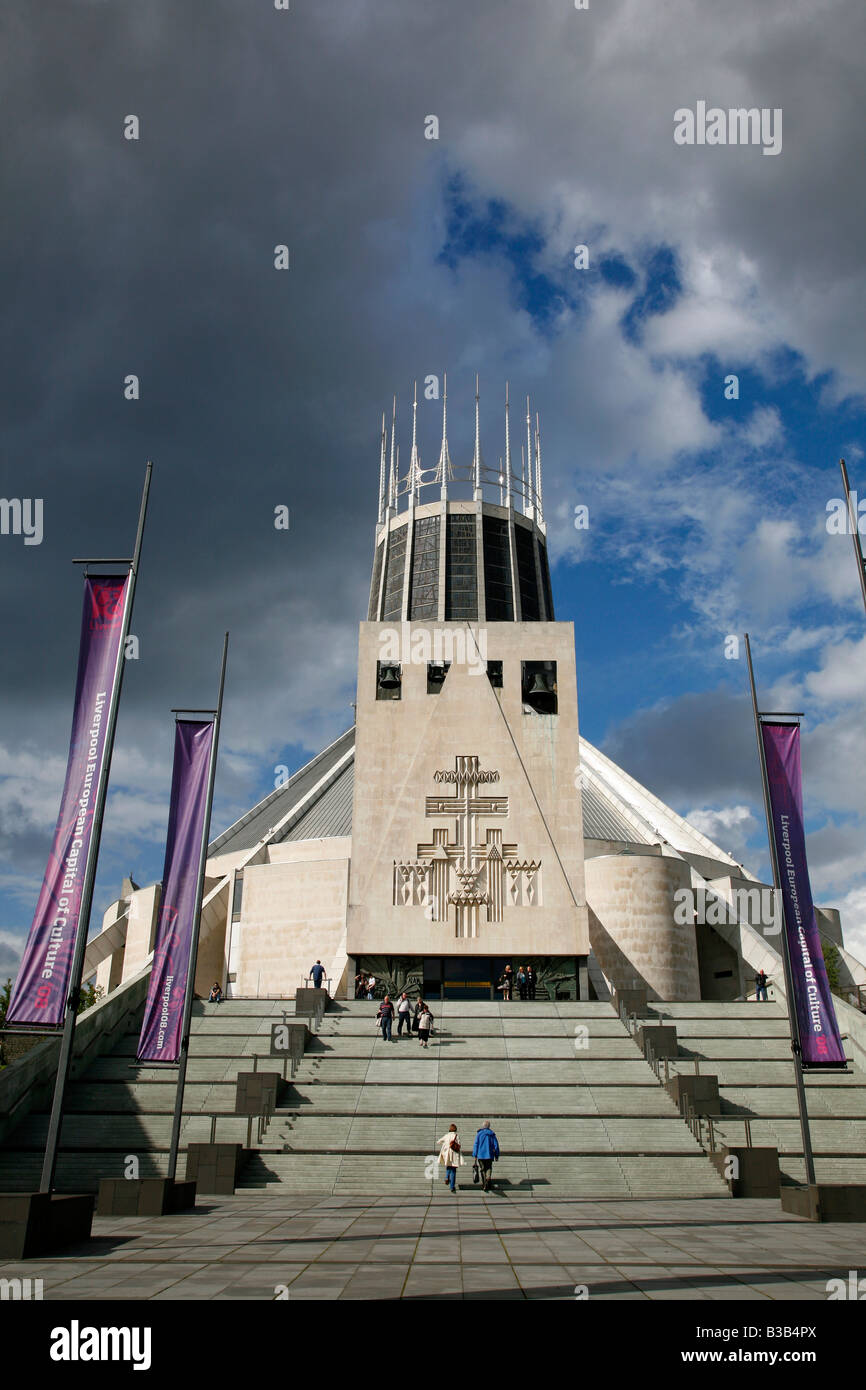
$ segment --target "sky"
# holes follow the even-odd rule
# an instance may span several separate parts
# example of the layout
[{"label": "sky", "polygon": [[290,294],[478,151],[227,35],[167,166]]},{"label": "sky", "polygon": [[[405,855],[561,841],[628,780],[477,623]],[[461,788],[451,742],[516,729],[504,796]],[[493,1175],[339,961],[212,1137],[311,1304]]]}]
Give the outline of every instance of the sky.
[{"label": "sky", "polygon": [[[0,497],[43,501],[42,543],[0,534],[0,976],[14,972],[41,882],[64,778],[82,592],[72,557],[130,554],[147,458],[155,467],[133,626],[140,652],[126,667],[93,920],[97,926],[126,873],[147,884],[162,874],[175,705],[213,705],[224,629],[231,641],[213,828],[216,834],[352,722],[358,621],[365,617],[376,519],[380,419],[396,392],[402,457],[408,454],[413,382],[448,373],[450,449],[456,463],[471,458],[475,373],[480,375],[482,448],[488,461],[502,452],[504,383],[541,413],[547,523],[557,618],[575,622],[581,733],[758,874],[769,872],[745,660],[725,639],[750,632],[762,709],[801,710],[809,861],[816,901],[839,907],[850,949],[866,957],[866,815],[862,745],[866,708],[866,626],[850,536],[829,533],[827,505],[841,496],[840,456],[866,499],[864,444],[864,10],[860,0],[728,0],[724,7],[679,0],[471,0],[291,0],[289,9],[247,0],[209,0],[207,7],[9,0],[3,11],[0,69],[7,110],[2,154],[3,433]],[[677,112],[700,104],[772,112],[782,145],[676,143]],[[417,418],[423,463],[438,454],[440,403],[421,396]],[[289,530],[274,528],[276,506],[289,507]],[[289,247],[289,269],[275,268],[275,246]]]}]

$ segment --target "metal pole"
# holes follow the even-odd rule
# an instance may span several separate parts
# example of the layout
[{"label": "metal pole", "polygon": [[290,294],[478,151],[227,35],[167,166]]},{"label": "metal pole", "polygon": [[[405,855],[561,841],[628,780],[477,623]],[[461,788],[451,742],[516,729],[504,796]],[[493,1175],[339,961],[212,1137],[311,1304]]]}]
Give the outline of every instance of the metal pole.
[{"label": "metal pole", "polygon": [[847,509],[852,530],[852,537],[858,569],[861,590],[865,607],[866,605],[866,561],[864,557],[859,532],[858,517],[852,503],[849,482],[845,460],[841,459],[840,464],[845,492]]},{"label": "metal pole", "polygon": [[130,568],[119,646],[108,713],[104,760],[95,796],[92,834],[83,878],[81,903],[70,974],[70,983],[40,1185],[40,1192],[49,1193],[53,1190],[66,1089],[71,1068],[72,1052],[101,835],[125,660],[125,647],[131,619],[153,465],[148,460],[141,503],[133,559],[127,562]]},{"label": "metal pole", "polygon": [[190,1025],[194,990],[203,890],[212,806],[229,636],[227,631],[224,638],[217,707],[213,722],[214,730],[209,762],[206,807],[202,834],[187,977],[187,984],[183,1010],[177,1086],[167,1173],[168,1180],[175,1180],[182,1116],[182,1109],[188,1058]]},{"label": "metal pole", "polygon": [[[782,920],[782,956],[786,986],[787,1007],[791,1033],[791,1041],[800,1124],[803,1143],[807,1185],[815,1185],[815,1173],[804,1080],[800,1059],[802,1052],[794,1000],[793,979],[787,930],[787,921]],[[764,746],[761,731],[761,716],[758,709],[755,680],[748,634],[744,634],[753,712],[761,772],[763,795],[776,902],[781,904],[784,918],[784,900],[782,896],[781,879],[773,829],[772,812]]]}]

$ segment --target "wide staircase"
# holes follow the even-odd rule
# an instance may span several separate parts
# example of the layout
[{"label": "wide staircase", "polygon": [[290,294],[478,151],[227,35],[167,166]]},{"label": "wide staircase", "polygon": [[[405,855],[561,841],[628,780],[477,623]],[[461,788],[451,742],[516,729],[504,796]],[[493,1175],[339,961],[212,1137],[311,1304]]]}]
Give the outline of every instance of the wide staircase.
[{"label": "wide staircase", "polygon": [[[60,1191],[96,1191],[100,1177],[121,1177],[130,1172],[130,1159],[136,1159],[138,1177],[160,1176],[166,1172],[176,1091],[176,1069],[164,1066],[148,1066],[135,1061],[143,1004],[110,1050],[96,1060],[68,1087],[55,1184]],[[185,1149],[190,1142],[247,1142],[248,1120],[234,1114],[237,1073],[273,1067],[268,1057],[271,1023],[286,1014],[294,1018],[294,1001],[272,1000],[237,1000],[215,1005],[194,1001],[177,1176],[185,1176]],[[38,1189],[47,1130],[50,1095],[46,1089],[29,1115],[12,1131],[0,1149],[0,1192]],[[258,1128],[253,1122],[253,1142]]]},{"label": "wide staircase", "polygon": [[[436,1160],[437,1140],[456,1122],[467,1158],[457,1177],[462,1188],[471,1188],[471,1143],[482,1120],[490,1120],[503,1150],[494,1175],[501,1190],[525,1194],[598,1198],[724,1196],[729,1191],[609,1003],[541,1002],[451,1002],[432,1006],[437,1021],[428,1050],[421,1049],[416,1037],[384,1042],[374,1024],[375,1003],[332,1002],[260,1138],[258,1122],[251,1123],[252,1154],[240,1180],[243,1190],[333,1194],[448,1194]],[[715,1140],[742,1144],[748,1117],[752,1143],[778,1146],[785,1181],[802,1181],[804,1172],[785,1014],[777,1004],[688,1003],[651,1005],[653,1013],[677,1024],[681,1053],[669,1069],[716,1074],[720,1078],[721,1119],[715,1122]],[[176,1085],[174,1070],[136,1063],[137,1021],[132,1016],[122,1036],[69,1087],[57,1177],[59,1190],[95,1190],[100,1176],[121,1177],[135,1158],[140,1177],[165,1173]],[[271,1023],[295,1012],[293,1003],[280,1000],[231,1000],[219,1006],[195,1002],[178,1172],[183,1177],[188,1142],[248,1142],[248,1119],[234,1114],[237,1073],[279,1067],[269,1056]],[[866,1076],[856,1072],[806,1078],[818,1178],[832,1181],[866,1181]],[[0,1148],[0,1192],[38,1188],[50,1098],[47,1091]]]},{"label": "wide staircase", "polygon": [[[652,1014],[676,1026],[680,1056],[669,1064],[669,1070],[694,1074],[696,1061],[699,1072],[718,1076],[722,1121],[713,1124],[716,1141],[743,1144],[748,1120],[752,1146],[775,1146],[779,1151],[782,1182],[805,1182],[805,1167],[791,1056],[789,1025],[785,1008],[781,1003],[719,1003],[705,1002],[650,1004]],[[866,1075],[852,1064],[848,1073],[806,1073],[805,1086],[817,1181],[866,1183]]]},{"label": "wide staircase", "polygon": [[726,1196],[727,1189],[608,1003],[477,1002],[433,1004],[435,1027],[428,1050],[421,1049],[417,1037],[383,1041],[374,1023],[376,1005],[355,1001],[331,1005],[299,1068],[287,1098],[241,1180],[245,1189],[341,1194],[446,1193],[443,1170],[436,1164],[437,1140],[456,1123],[467,1161],[457,1176],[461,1187],[472,1187],[471,1150],[476,1130],[486,1118],[495,1130],[503,1153],[493,1175],[503,1192],[596,1197]]}]

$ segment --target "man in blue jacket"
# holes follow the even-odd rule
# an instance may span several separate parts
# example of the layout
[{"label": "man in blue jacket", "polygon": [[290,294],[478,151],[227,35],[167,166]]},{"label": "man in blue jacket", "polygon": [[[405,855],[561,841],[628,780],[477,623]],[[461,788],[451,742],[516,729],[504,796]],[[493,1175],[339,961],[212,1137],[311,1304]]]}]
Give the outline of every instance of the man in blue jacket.
[{"label": "man in blue jacket", "polygon": [[491,1173],[493,1162],[498,1160],[500,1152],[497,1136],[490,1126],[490,1121],[484,1121],[482,1127],[477,1131],[473,1148],[473,1156],[477,1163],[480,1170],[482,1188],[485,1192],[489,1190],[492,1184]]}]

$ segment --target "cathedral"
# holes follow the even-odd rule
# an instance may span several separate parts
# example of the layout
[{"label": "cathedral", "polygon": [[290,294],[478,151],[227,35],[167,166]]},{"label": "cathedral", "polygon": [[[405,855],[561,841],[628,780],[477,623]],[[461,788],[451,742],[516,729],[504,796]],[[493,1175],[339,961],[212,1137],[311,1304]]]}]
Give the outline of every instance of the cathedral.
[{"label": "cathedral", "polygon": [[[446,382],[438,460],[422,468],[417,436],[416,388],[407,467],[401,468],[395,407],[381,435],[377,516],[367,617],[359,626],[355,724],[209,844],[195,991],[204,997],[217,979],[228,998],[291,998],[321,959],[333,998],[351,997],[358,972],[374,974],[381,990],[420,992],[429,1000],[500,1000],[505,967],[534,966],[538,999],[588,1001],[639,988],[653,1001],[748,999],[758,970],[779,977],[778,926],[767,911],[760,880],[580,736],[573,624],[556,620],[544,515],[540,423],[527,402],[514,423],[506,387],[503,456],[495,469],[482,459],[477,386],[472,464],[454,465],[449,450]],[[140,889],[128,880],[88,947],[85,970],[108,994],[141,971],[152,954],[160,885]],[[829,907],[817,913],[823,935],[843,952],[839,914]]]}]

